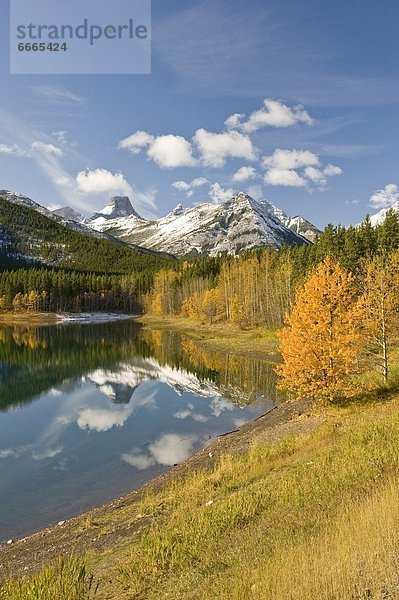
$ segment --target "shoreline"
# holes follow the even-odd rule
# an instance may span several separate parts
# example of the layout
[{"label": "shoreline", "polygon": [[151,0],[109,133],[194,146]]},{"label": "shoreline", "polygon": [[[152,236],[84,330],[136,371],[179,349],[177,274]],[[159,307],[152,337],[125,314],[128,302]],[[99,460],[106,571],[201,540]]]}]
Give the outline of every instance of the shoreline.
[{"label": "shoreline", "polygon": [[16,313],[8,312],[6,313],[0,313],[0,325],[34,325],[41,326],[68,323],[101,323],[125,320],[135,319],[139,316],[135,314],[114,313],[110,312],[106,313],[96,312],[90,313],[86,312],[82,313],[56,313],[36,312]]},{"label": "shoreline", "polygon": [[274,331],[261,327],[244,330],[235,325],[224,323],[204,323],[181,317],[159,317],[146,314],[142,315],[134,314],[108,313],[56,313],[36,312],[32,311],[23,313],[6,312],[0,313],[0,325],[23,326],[43,326],[76,323],[86,324],[101,323],[123,320],[133,320],[145,328],[163,330],[190,336],[202,347],[211,350],[217,350],[228,353],[232,352],[238,356],[245,356],[268,361],[274,361],[278,359],[278,339]]},{"label": "shoreline", "polygon": [[133,319],[145,328],[164,330],[190,336],[201,346],[209,350],[217,350],[229,353],[233,353],[238,356],[245,356],[268,361],[278,361],[278,339],[275,331],[261,327],[243,330],[236,325],[218,322],[210,324],[182,317],[161,317],[145,314]]},{"label": "shoreline", "polygon": [[[244,454],[255,440],[264,439],[276,440],[292,433],[291,428],[298,428],[298,419],[303,420],[298,429],[307,432],[319,423],[320,418],[308,413],[310,402],[294,403],[286,402],[248,422],[237,429],[221,434],[204,448],[181,463],[124,495],[47,527],[25,537],[13,540],[10,545],[5,542],[0,545],[0,564],[6,564],[10,576],[29,575],[37,571],[59,554],[97,552],[102,552],[131,533],[131,527],[120,521],[119,516],[122,508],[134,511],[135,504],[149,491],[158,491],[184,476],[197,470],[209,470],[214,466],[219,456],[226,453]],[[162,319],[144,315],[124,315],[124,318],[133,319],[145,328],[166,330],[190,336],[200,346],[213,350],[270,361],[276,357],[277,339],[274,333],[263,329],[243,331],[236,327],[228,327],[224,324],[202,324],[186,319]],[[35,314],[40,325],[81,322],[82,313],[76,315],[77,319],[62,321],[60,314]],[[96,525],[92,526],[92,522],[97,523],[98,519],[115,521],[113,531],[99,536]],[[8,324],[31,324],[33,315],[29,314],[21,322]]]},{"label": "shoreline", "polygon": [[[171,484],[197,471],[207,471],[213,468],[222,454],[241,455],[248,451],[255,441],[273,442],[292,435],[302,435],[310,432],[323,422],[323,418],[310,412],[312,402],[304,400],[297,403],[285,402],[264,414],[246,423],[236,430],[221,434],[204,448],[181,463],[124,495],[72,517],[58,522],[27,536],[0,544],[0,563],[6,570],[8,576],[32,575],[54,559],[58,555],[82,554],[89,555],[107,552],[117,544],[121,544],[139,529],[151,524],[143,522],[139,515],[135,515],[135,505],[149,493],[156,493],[165,489]],[[103,531],[98,530],[104,524]]]}]

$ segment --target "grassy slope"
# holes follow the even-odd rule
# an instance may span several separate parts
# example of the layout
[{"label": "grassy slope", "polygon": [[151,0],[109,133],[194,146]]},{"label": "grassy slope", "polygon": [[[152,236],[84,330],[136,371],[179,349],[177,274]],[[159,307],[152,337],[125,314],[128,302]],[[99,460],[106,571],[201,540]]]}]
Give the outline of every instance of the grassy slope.
[{"label": "grassy slope", "polygon": [[[399,435],[399,396],[394,396],[387,400],[354,404],[344,408],[317,409],[322,423],[309,433],[285,437],[265,444],[260,433],[248,453],[237,456],[222,454],[211,469],[188,473],[183,481],[174,481],[159,491],[150,491],[134,505],[128,505],[94,520],[87,518],[79,525],[97,536],[121,520],[135,525],[134,533],[120,540],[111,548],[87,555],[86,565],[100,583],[97,598],[143,598],[221,599],[272,598],[276,600],[297,600],[365,598],[396,598],[399,581],[398,555],[399,551],[399,455],[397,443]],[[1,600],[28,600],[41,597],[25,594],[23,584],[13,582],[0,596]]]},{"label": "grassy slope", "polygon": [[[399,396],[395,394],[355,401],[340,407],[315,407],[310,415],[297,416],[290,424],[276,425],[268,435],[261,423],[244,444],[214,444],[209,449],[215,456],[205,462],[192,462],[193,467],[177,472],[166,485],[150,487],[133,502],[123,502],[104,512],[94,511],[77,519],[71,527],[75,541],[84,536],[86,540],[113,539],[95,548],[85,543],[76,546],[87,550],[84,564],[75,558],[60,571],[59,564],[31,578],[13,579],[0,591],[0,600],[37,600],[50,590],[64,584],[67,589],[79,589],[79,598],[92,598],[95,589],[86,573],[93,573],[99,586],[96,598],[109,600],[174,598],[187,600],[271,598],[279,600],[398,598],[399,580]],[[263,351],[269,355],[275,353],[275,336],[266,331],[244,332],[216,325],[198,325],[186,320],[163,320],[163,327],[196,334],[199,343],[244,353],[253,353],[254,340],[258,341],[255,352]],[[159,320],[143,318],[144,324],[160,326]],[[237,440],[242,440],[243,434],[234,434]]]}]

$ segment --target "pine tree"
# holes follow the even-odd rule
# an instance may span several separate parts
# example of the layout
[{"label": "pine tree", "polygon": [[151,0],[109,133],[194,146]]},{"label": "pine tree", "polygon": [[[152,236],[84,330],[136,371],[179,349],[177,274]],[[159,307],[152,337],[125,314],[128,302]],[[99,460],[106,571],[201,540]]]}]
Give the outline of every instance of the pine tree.
[{"label": "pine tree", "polygon": [[308,396],[323,399],[333,400],[350,391],[350,380],[355,370],[356,362],[361,346],[361,335],[359,329],[359,317],[357,308],[354,283],[352,275],[342,269],[338,263],[328,257],[315,268],[297,294],[292,312],[286,319],[286,325],[279,331],[280,351],[284,361],[276,370],[281,377],[280,386],[300,396]]}]

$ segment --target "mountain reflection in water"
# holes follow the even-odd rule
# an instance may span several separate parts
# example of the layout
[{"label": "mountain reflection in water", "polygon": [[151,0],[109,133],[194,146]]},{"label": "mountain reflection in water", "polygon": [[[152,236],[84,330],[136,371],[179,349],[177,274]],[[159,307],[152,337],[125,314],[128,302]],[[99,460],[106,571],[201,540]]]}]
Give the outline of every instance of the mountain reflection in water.
[{"label": "mountain reflection in water", "polygon": [[277,400],[274,372],[268,363],[218,352],[207,352],[189,338],[168,332],[143,329],[133,321],[98,324],[75,324],[44,327],[0,326],[0,540],[20,536],[120,495],[186,458],[206,445],[209,439],[234,428],[268,410]]}]

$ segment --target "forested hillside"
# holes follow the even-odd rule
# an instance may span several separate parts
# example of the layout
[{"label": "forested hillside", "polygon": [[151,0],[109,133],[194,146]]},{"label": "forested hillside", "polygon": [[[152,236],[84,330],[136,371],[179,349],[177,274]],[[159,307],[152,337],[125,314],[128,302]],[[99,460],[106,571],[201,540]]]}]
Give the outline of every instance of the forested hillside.
[{"label": "forested hillside", "polygon": [[140,296],[151,288],[154,272],[162,268],[168,267],[175,262],[173,257],[139,248],[134,248],[117,240],[96,238],[71,230],[30,208],[0,198],[0,310],[22,311],[27,310],[50,311],[69,310],[76,311],[109,310],[136,311],[141,309]]},{"label": "forested hillside", "polygon": [[236,323],[245,328],[260,325],[276,328],[282,325],[286,312],[291,308],[298,286],[303,283],[308,273],[327,256],[338,261],[341,266],[359,278],[364,271],[367,261],[378,255],[385,256],[399,248],[399,224],[397,215],[390,210],[384,223],[373,229],[368,218],[359,228],[328,225],[313,245],[304,245],[296,248],[286,247],[277,252],[267,249],[244,253],[238,257],[229,257],[202,258],[193,262],[183,262],[171,269],[163,269],[156,274],[152,291],[145,298],[145,305],[148,312],[157,315],[181,315],[209,321],[224,321]]},{"label": "forested hillside", "polygon": [[172,257],[167,255],[137,247],[132,247],[114,239],[101,239],[74,231],[50,219],[31,208],[15,204],[0,197],[0,270],[5,257],[24,266],[28,264],[39,266],[45,265],[91,272],[119,274],[140,270],[157,268],[168,265]]}]

